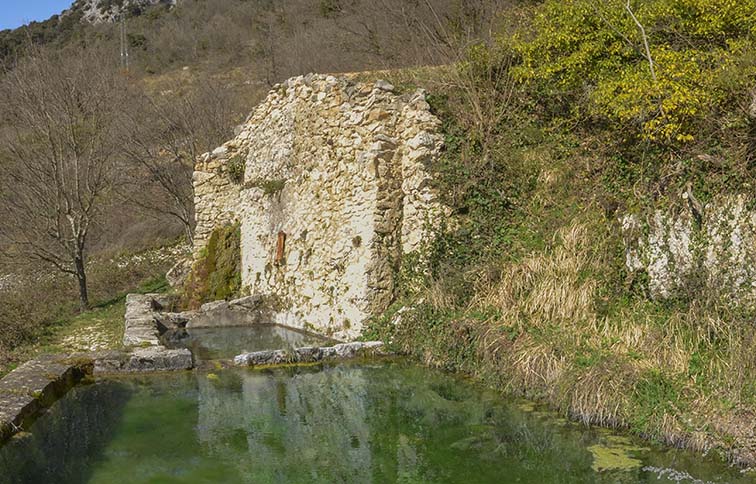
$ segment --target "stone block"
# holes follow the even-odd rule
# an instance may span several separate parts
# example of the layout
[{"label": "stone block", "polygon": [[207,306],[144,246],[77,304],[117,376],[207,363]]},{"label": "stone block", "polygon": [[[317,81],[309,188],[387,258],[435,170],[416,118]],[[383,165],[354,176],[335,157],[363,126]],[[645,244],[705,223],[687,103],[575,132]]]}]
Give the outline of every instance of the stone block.
[{"label": "stone block", "polygon": [[298,348],[291,352],[280,350],[272,350],[241,354],[234,358],[234,363],[238,366],[254,366],[275,365],[289,363],[308,363],[317,362],[328,359],[348,359],[360,356],[368,356],[385,355],[383,342],[360,342],[344,343],[328,347],[306,347]]},{"label": "stone block", "polygon": [[0,443],[24,428],[25,424],[30,421],[44,408],[48,406],[61,397],[82,378],[92,372],[93,362],[90,358],[70,358],[66,355],[44,355],[23,364],[0,381]]}]

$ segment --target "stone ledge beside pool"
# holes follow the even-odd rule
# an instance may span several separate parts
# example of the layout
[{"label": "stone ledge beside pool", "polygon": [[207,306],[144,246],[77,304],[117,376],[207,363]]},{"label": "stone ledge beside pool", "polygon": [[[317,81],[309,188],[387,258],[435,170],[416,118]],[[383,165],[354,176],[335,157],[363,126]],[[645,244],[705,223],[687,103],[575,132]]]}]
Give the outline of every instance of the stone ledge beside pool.
[{"label": "stone ledge beside pool", "polygon": [[271,365],[291,363],[309,363],[321,361],[327,359],[348,359],[363,356],[386,355],[383,342],[377,341],[371,342],[358,342],[338,344],[330,347],[307,347],[297,348],[292,351],[278,350],[261,351],[241,354],[234,358],[234,363],[238,366],[252,366]]},{"label": "stone ledge beside pool", "polygon": [[162,346],[150,346],[136,349],[129,353],[115,351],[98,354],[95,359],[94,374],[132,373],[191,370],[194,366],[191,352],[186,349],[168,349]]},{"label": "stone ledge beside pool", "polygon": [[68,355],[43,355],[22,365],[0,381],[0,444],[24,428],[27,423],[35,418],[41,410],[49,406],[62,396],[72,387],[87,375],[92,373],[93,361],[87,358],[73,358]]}]

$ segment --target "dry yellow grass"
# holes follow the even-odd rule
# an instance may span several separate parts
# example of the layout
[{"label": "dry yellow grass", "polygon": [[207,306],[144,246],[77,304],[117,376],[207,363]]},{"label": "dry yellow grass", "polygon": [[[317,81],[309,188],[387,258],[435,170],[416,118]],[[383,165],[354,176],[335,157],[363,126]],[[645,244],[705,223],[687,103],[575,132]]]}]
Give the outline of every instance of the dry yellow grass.
[{"label": "dry yellow grass", "polygon": [[[638,431],[673,443],[702,450],[725,441],[724,437],[708,427],[707,422],[713,415],[723,415],[722,402],[743,402],[744,385],[756,375],[754,338],[748,336],[736,325],[722,317],[718,307],[705,304],[692,304],[686,310],[654,311],[654,304],[639,298],[603,315],[597,308],[605,268],[599,255],[605,250],[586,223],[576,222],[557,231],[548,249],[534,252],[520,261],[506,263],[500,268],[501,276],[495,283],[483,282],[467,308],[469,313],[492,307],[496,316],[474,322],[477,353],[482,363],[480,373],[497,374],[501,383],[510,390],[543,398],[573,417],[586,423],[614,426],[633,426]],[[441,311],[455,309],[455,302],[436,280],[424,292],[423,302]],[[425,354],[426,364],[443,364],[445,358],[428,349]],[[705,355],[698,362],[695,355]]]}]

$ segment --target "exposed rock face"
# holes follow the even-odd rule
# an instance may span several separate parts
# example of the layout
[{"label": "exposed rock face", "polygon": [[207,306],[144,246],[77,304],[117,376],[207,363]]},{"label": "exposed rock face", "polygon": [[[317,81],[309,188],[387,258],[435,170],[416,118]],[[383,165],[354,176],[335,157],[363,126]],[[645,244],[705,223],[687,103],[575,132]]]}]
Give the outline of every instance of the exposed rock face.
[{"label": "exposed rock face", "polygon": [[227,223],[241,222],[242,282],[253,294],[273,296],[280,302],[274,322],[288,326],[304,328],[346,339],[359,335],[365,319],[384,310],[394,297],[394,276],[402,255],[419,250],[444,211],[434,198],[424,166],[434,160],[441,148],[440,122],[431,113],[422,91],[402,96],[395,94],[391,85],[382,81],[373,85],[355,84],[329,76],[296,77],[274,88],[230,142],[203,156],[196,165],[194,176],[196,215],[195,254],[203,248],[214,228]]},{"label": "exposed rock face", "polygon": [[93,0],[77,0],[69,10],[78,9],[82,10],[82,21],[90,23],[97,24],[117,21],[122,13],[128,14],[132,8],[136,8],[147,7],[157,5],[175,5],[177,0],[127,0],[115,1]]},{"label": "exposed rock face", "polygon": [[726,296],[741,304],[756,305],[756,209],[748,204],[749,197],[742,195],[720,197],[705,206],[699,223],[691,211],[685,210],[680,213],[674,213],[658,210],[646,218],[636,215],[627,215],[621,220],[626,244],[626,265],[629,271],[645,271],[648,276],[649,289],[653,297],[663,299],[686,294],[700,294],[702,290],[714,295]]}]

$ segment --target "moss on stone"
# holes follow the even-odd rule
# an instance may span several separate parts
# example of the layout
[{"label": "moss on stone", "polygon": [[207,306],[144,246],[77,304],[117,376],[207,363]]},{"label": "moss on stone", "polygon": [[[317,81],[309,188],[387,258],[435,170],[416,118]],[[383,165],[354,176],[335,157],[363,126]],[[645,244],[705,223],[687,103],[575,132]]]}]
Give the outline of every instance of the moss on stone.
[{"label": "moss on stone", "polygon": [[239,224],[234,224],[217,228],[212,232],[207,245],[194,265],[188,279],[182,299],[182,306],[192,309],[196,309],[204,303],[211,301],[229,299],[239,296],[241,292],[241,265],[240,243],[241,237]]},{"label": "moss on stone", "polygon": [[244,185],[245,188],[258,188],[262,189],[265,195],[270,195],[278,193],[282,191],[287,181],[283,179],[264,179],[260,178],[260,179],[251,180]]}]

